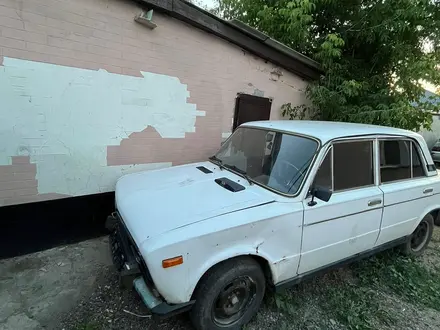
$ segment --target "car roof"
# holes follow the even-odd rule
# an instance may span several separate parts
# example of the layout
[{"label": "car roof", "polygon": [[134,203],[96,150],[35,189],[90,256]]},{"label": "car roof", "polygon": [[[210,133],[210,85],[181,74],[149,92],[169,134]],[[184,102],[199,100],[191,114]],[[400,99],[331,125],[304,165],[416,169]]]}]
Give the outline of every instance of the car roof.
[{"label": "car roof", "polygon": [[389,127],[363,124],[339,122],[320,121],[298,120],[271,120],[267,121],[257,121],[244,123],[240,126],[247,127],[251,127],[277,130],[309,136],[317,138],[324,144],[332,140],[346,137],[350,137],[370,135],[384,135],[405,136],[413,138],[420,138],[421,136],[417,133],[411,131]]}]

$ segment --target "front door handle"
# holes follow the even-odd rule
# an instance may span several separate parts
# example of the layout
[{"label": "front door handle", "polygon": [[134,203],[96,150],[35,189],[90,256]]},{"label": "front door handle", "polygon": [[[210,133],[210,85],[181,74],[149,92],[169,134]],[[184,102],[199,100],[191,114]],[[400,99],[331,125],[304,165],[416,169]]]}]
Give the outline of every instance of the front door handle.
[{"label": "front door handle", "polygon": [[369,207],[379,205],[383,202],[382,201],[381,199],[376,199],[378,200],[372,200],[368,202],[368,205]]},{"label": "front door handle", "polygon": [[423,192],[423,194],[428,194],[433,192],[433,188],[426,188]]}]

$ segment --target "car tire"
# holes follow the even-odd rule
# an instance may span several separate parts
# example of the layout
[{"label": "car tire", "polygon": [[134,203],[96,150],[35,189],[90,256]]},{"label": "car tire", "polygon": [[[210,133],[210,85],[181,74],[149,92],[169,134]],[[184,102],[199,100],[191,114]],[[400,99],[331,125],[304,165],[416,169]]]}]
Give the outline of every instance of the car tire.
[{"label": "car tire", "polygon": [[440,211],[438,211],[436,217],[435,221],[434,219],[434,223],[436,226],[440,226]]},{"label": "car tire", "polygon": [[193,299],[196,301],[190,313],[190,317],[194,326],[198,330],[216,330],[220,329],[237,330],[250,321],[256,314],[260,306],[264,296],[266,283],[264,274],[259,264],[253,259],[249,257],[243,257],[229,260],[221,263],[210,270],[205,274],[199,283],[193,295]]},{"label": "car tire", "polygon": [[402,245],[402,251],[405,255],[410,256],[420,256],[424,251],[427,247],[431,239],[433,232],[434,224],[434,220],[432,214],[427,214],[418,225],[407,241],[407,242]]},{"label": "car tire", "polygon": [[122,258],[123,253],[119,244],[116,237],[117,237],[117,232],[115,229],[109,236],[109,243],[110,251],[112,258],[114,266],[118,272],[122,270],[123,269],[124,261]]}]

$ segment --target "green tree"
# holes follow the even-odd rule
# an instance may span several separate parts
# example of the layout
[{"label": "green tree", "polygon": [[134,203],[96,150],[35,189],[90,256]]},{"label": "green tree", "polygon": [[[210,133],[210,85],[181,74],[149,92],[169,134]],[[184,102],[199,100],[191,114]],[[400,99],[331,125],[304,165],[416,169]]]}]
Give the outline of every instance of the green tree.
[{"label": "green tree", "polygon": [[417,130],[421,127],[429,128],[432,122],[431,111],[439,111],[433,103],[428,100],[424,102],[419,101],[425,91],[420,81],[426,81],[436,85],[440,85],[440,1],[432,0],[220,0],[219,12],[226,19],[236,18],[252,26],[296,50],[318,61],[321,65],[324,73],[319,80],[311,83],[306,92],[311,104],[297,107],[286,104],[282,109],[284,114],[293,118],[303,116],[306,112],[314,118],[325,120],[371,123]]}]

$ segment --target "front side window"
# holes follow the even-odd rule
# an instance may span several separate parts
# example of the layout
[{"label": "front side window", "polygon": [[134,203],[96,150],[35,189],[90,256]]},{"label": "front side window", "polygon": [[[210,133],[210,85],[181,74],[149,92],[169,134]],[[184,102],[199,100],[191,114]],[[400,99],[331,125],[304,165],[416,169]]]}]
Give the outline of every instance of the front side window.
[{"label": "front side window", "polygon": [[285,194],[293,194],[297,193],[304,179],[304,177],[314,157],[318,147],[318,142],[310,138],[268,130],[245,127],[239,127],[226,142],[212,160],[215,162],[221,162],[223,166],[246,176],[257,183]]},{"label": "front side window", "polygon": [[358,141],[356,142],[350,142],[338,143],[333,146],[334,152],[334,187],[335,191],[357,188],[374,185],[373,141]]},{"label": "front side window", "polygon": [[320,167],[315,178],[314,185],[332,189],[334,192],[339,191],[359,188],[374,185],[373,141],[349,141],[335,143],[330,149]]},{"label": "front side window", "polygon": [[332,167],[333,165],[332,160],[332,156],[333,150],[332,148],[327,152],[326,156],[321,164],[317,173],[315,177],[313,186],[318,186],[333,191],[333,186]]},{"label": "front side window", "polygon": [[380,142],[380,164],[381,182],[384,183],[402,180],[411,179],[411,178],[425,176],[425,174],[418,150],[414,142],[407,140],[384,140]]}]

